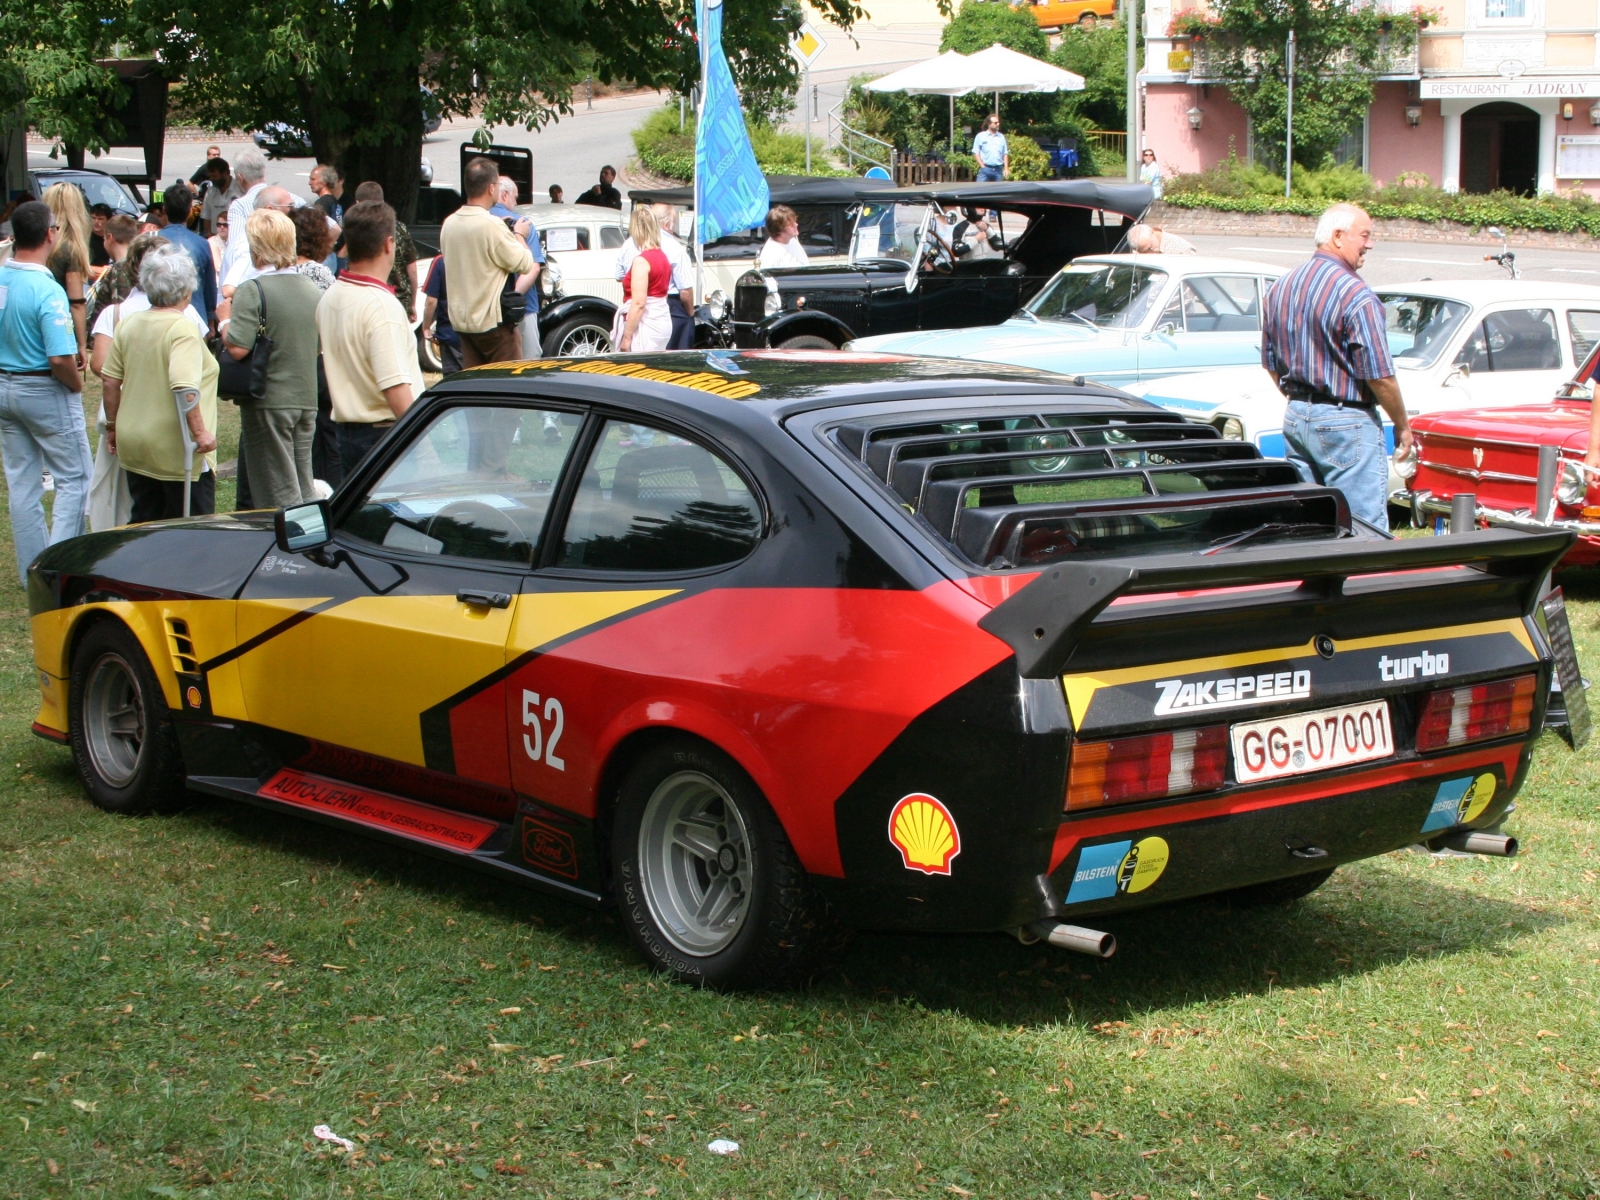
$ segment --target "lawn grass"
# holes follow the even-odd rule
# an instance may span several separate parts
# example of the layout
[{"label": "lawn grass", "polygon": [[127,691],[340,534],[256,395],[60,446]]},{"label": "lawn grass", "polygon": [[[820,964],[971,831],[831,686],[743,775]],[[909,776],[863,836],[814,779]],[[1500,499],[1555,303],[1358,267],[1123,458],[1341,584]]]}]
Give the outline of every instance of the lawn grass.
[{"label": "lawn grass", "polygon": [[[26,614],[7,553],[0,570],[0,1196],[27,1197],[661,1196],[800,1197],[1585,1197],[1600,1193],[1600,932],[1594,759],[1547,735],[1509,828],[1526,846],[1516,861],[1400,853],[1345,869],[1311,899],[1283,909],[1238,911],[1207,901],[1103,921],[1123,942],[1119,957],[1104,963],[994,937],[859,936],[833,973],[796,992],[726,997],[661,982],[641,968],[617,921],[315,825],[207,799],[177,817],[130,820],[104,815],[83,800],[66,751],[28,735],[35,702]],[[1600,578],[1567,581],[1580,651],[1600,652]],[[312,1137],[322,1122],[358,1146],[349,1156]],[[738,1158],[707,1153],[713,1137],[740,1142]]]}]

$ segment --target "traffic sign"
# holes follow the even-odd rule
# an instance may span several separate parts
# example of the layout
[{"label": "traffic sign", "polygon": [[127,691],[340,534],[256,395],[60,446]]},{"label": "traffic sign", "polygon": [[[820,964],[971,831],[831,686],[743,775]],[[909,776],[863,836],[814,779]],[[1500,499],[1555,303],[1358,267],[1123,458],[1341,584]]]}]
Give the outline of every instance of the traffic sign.
[{"label": "traffic sign", "polygon": [[810,68],[825,50],[827,44],[814,27],[808,22],[804,22],[791,41],[790,46],[791,51],[805,68]]}]

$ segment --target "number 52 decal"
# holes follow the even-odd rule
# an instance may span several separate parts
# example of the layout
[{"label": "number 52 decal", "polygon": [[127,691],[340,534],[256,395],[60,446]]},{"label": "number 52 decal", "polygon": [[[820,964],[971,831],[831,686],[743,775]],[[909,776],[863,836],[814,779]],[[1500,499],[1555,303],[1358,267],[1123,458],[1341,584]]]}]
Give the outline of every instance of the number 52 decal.
[{"label": "number 52 decal", "polygon": [[564,771],[566,762],[555,753],[564,730],[564,712],[560,701],[552,696],[545,698],[543,705],[543,716],[554,723],[546,744],[540,718],[540,695],[525,689],[522,693],[522,723],[525,728],[531,726],[531,735],[525,731],[522,736],[524,749],[530,760],[537,762],[543,757],[546,764],[555,770]]}]

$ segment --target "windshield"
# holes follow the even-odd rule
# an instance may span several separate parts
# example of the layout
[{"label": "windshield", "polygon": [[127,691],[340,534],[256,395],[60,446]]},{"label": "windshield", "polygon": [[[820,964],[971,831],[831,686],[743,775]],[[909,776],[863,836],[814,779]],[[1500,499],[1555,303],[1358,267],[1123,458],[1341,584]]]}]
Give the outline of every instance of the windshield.
[{"label": "windshield", "polygon": [[887,205],[864,203],[858,213],[852,239],[851,261],[891,259],[909,265],[915,261],[919,235],[928,207],[923,204],[897,204]]},{"label": "windshield", "polygon": [[1399,294],[1387,294],[1379,297],[1385,305],[1388,347],[1398,366],[1421,368],[1429,366],[1437,359],[1471,309],[1464,303],[1431,297]]},{"label": "windshield", "polygon": [[1087,323],[1106,328],[1132,328],[1141,325],[1168,279],[1164,272],[1128,264],[1085,263],[1066,266],[1024,310],[1041,319],[1074,323]]}]

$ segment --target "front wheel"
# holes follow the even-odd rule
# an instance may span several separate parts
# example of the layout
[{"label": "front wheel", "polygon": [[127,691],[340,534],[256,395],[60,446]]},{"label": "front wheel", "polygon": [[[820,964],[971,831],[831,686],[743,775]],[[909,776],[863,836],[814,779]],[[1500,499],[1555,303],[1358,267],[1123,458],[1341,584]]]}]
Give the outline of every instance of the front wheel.
[{"label": "front wheel", "polygon": [[612,352],[610,322],[602,323],[600,318],[588,315],[579,315],[562,322],[548,335],[541,339],[551,357],[585,358]]},{"label": "front wheel", "polygon": [[91,801],[105,811],[126,814],[172,811],[185,804],[184,771],[172,719],[157,678],[137,638],[121,623],[102,622],[87,632],[72,656],[69,702],[69,738],[78,772]]},{"label": "front wheel", "polygon": [[630,772],[621,790],[613,833],[611,859],[623,921],[636,945],[653,966],[688,983],[717,988],[770,987],[805,975],[834,940],[835,928],[775,816],[754,783],[726,754],[685,737],[661,744],[644,756]]},{"label": "front wheel", "polygon": [[794,349],[820,349],[833,350],[838,348],[834,343],[823,337],[812,335],[799,335],[778,343],[778,348],[787,350]]},{"label": "front wheel", "polygon": [[1079,17],[1078,26],[1083,30],[1088,31],[1096,28],[1098,18],[1096,14],[1092,12],[1085,12]]}]

